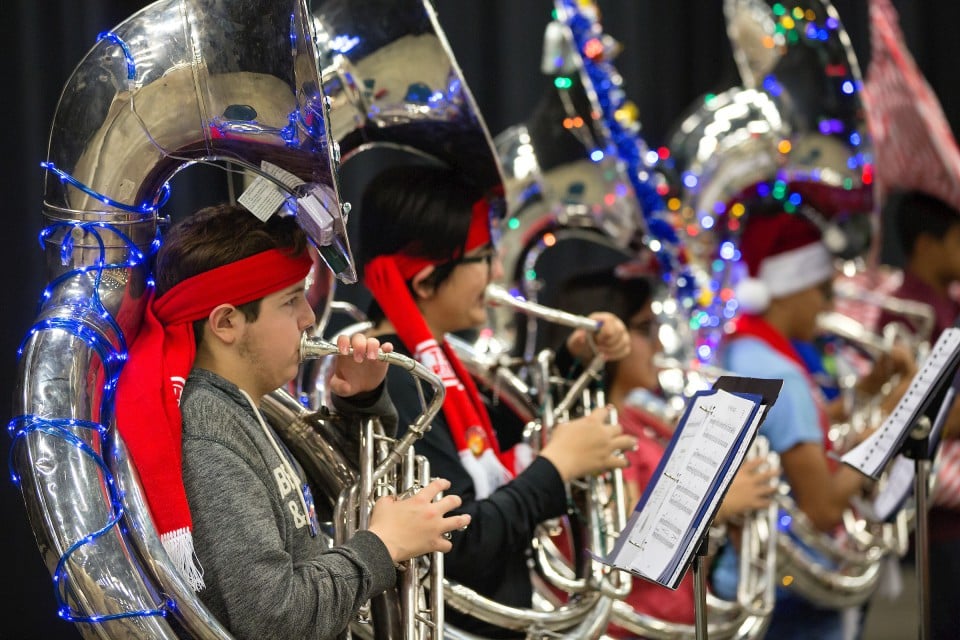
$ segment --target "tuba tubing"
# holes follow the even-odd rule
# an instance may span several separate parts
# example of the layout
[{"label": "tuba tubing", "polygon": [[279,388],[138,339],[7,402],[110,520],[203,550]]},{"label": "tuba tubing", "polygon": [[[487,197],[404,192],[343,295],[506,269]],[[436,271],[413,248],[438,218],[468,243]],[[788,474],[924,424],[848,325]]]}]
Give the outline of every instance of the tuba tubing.
[{"label": "tuba tubing", "polygon": [[[444,579],[444,601],[458,611],[482,621],[516,631],[526,631],[529,637],[541,637],[537,634],[575,639],[599,638],[607,624],[611,609],[608,598],[595,588],[572,596],[567,602],[554,604],[552,609],[510,607],[492,600],[461,584]],[[473,377],[477,379],[523,418],[531,420],[526,438],[532,433],[539,433],[539,426],[533,430],[529,429],[539,406],[530,399],[536,392],[524,381],[514,373],[506,370],[507,365],[527,364],[522,360],[506,356],[479,352],[473,344],[452,335],[447,338]],[[456,640],[473,640],[476,636],[448,625],[444,637]],[[561,314],[593,331],[599,325],[594,321],[570,314]],[[513,303],[514,297],[503,294],[498,304]],[[494,296],[499,292],[503,289],[494,287]],[[539,538],[535,538],[534,545],[539,544]],[[534,306],[554,311],[541,305]]]},{"label": "tuba tubing", "polygon": [[[582,578],[570,578],[564,574],[570,570],[565,560],[548,551],[555,548],[544,528],[539,527],[536,550],[543,576],[555,586],[581,599],[596,599],[587,616],[578,623],[576,633],[586,633],[585,629],[597,626],[597,618],[608,618],[612,611],[611,600],[626,597],[630,581],[623,580],[621,572],[613,570],[592,559],[588,554],[578,554],[574,575]],[[577,491],[584,495],[584,515],[588,543],[597,553],[604,554],[612,547],[613,537],[623,529],[626,523],[622,472],[618,469],[599,477],[582,479],[576,483]],[[595,397],[586,391],[588,385],[598,378],[605,362],[602,356],[595,357],[580,376],[566,390],[563,398],[554,406],[550,388],[554,381],[551,375],[552,353],[546,350],[537,355],[534,371],[541,410],[539,423],[528,429],[527,440],[533,450],[537,452],[544,436],[549,437],[550,431],[561,417],[567,415],[579,400],[586,409],[603,404],[602,393]],[[602,326],[598,321],[516,298],[497,285],[487,285],[488,304],[509,308],[523,314],[566,326],[585,329],[590,336]],[[493,620],[472,611],[465,611],[489,622],[503,625],[502,614]],[[510,627],[521,629],[537,622],[524,614],[527,626]],[[454,595],[455,607],[477,603],[458,601]],[[509,383],[509,376],[496,376],[503,382]],[[567,602],[560,609],[570,607]]]},{"label": "tuba tubing", "polygon": [[[363,421],[357,460],[352,464],[343,453],[344,447],[331,432],[321,430],[309,418],[312,414],[286,391],[278,390],[264,398],[264,412],[304,466],[309,476],[333,502],[334,544],[342,544],[357,531],[368,527],[371,510],[377,497],[388,493],[400,496],[416,490],[430,481],[429,465],[425,458],[415,455],[413,445],[430,427],[432,420],[442,408],[445,392],[442,380],[418,362],[399,353],[378,353],[379,360],[408,371],[420,382],[427,382],[433,391],[431,401],[426,404],[422,390],[420,396],[424,409],[402,438],[394,439],[377,432],[375,419]],[[361,612],[361,618],[351,627],[360,638],[404,638],[408,640],[441,640],[443,627],[443,553],[430,553],[427,567],[421,572],[422,559],[412,559],[403,563],[397,592],[389,591],[374,599]],[[324,358],[341,353],[335,344],[304,334],[300,348],[301,360]],[[424,597],[419,590],[425,572],[429,595]]]},{"label": "tuba tubing", "polygon": [[[327,202],[336,201],[330,148],[316,131],[296,130],[303,147],[291,147],[283,137],[282,128],[316,115],[308,99],[323,103],[314,51],[290,44],[314,39],[302,0],[266,2],[162,0],[148,6],[104,34],[79,64],[64,86],[51,128],[43,203],[45,268],[49,280],[36,321],[21,345],[13,410],[11,459],[40,551],[52,575],[61,618],[75,622],[85,638],[176,638],[178,633],[167,617],[176,618],[187,634],[199,638],[229,638],[177,576],[160,546],[113,420],[112,396],[130,338],[136,334],[147,297],[147,258],[156,242],[159,209],[168,193],[167,182],[180,170],[196,162],[226,160],[258,171],[264,158],[301,178],[308,190]],[[226,114],[237,103],[256,111],[256,122],[244,122],[250,136],[241,135]],[[223,27],[227,22],[235,28],[228,36]],[[244,53],[259,51],[256,61]]]},{"label": "tuba tubing", "polygon": [[873,359],[878,359],[888,353],[893,346],[890,341],[869,331],[865,325],[855,319],[835,311],[830,311],[818,314],[816,321],[818,330],[834,335],[852,343],[863,350]]},{"label": "tuba tubing", "polygon": [[486,300],[489,305],[507,307],[526,315],[536,317],[552,323],[570,327],[576,329],[581,328],[591,332],[599,331],[602,323],[596,320],[573,314],[537,303],[521,299],[512,295],[503,287],[495,284],[488,284],[486,288]]},{"label": "tuba tubing", "polygon": [[[390,471],[402,463],[405,454],[430,428],[432,420],[442,408],[445,395],[443,384],[439,377],[416,360],[397,353],[386,353],[379,351],[378,360],[402,368],[418,379],[429,383],[433,391],[433,396],[427,404],[421,391],[420,398],[421,404],[425,405],[425,409],[392,449],[386,459],[379,463],[372,473],[371,482],[375,483],[380,480]],[[316,359],[340,353],[336,345],[319,338],[310,337],[305,334],[302,339],[300,349],[301,359]]]}]

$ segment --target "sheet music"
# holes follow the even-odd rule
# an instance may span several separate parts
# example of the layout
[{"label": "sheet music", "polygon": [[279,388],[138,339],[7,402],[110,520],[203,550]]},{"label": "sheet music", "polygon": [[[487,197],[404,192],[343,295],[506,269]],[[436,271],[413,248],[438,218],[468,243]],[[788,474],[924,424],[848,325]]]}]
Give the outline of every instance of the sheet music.
[{"label": "sheet music", "polygon": [[[760,410],[755,413],[753,420],[748,429],[745,435],[745,446],[739,448],[735,451],[735,455],[733,460],[725,475],[721,486],[725,489],[729,487],[735,475],[739,470],[745,457],[749,450],[749,446],[758,430],[763,419],[765,405],[760,405]],[[708,513],[715,513],[725,494],[725,490],[722,492],[719,491],[714,494],[708,509]],[[699,539],[701,533],[710,523],[706,521],[702,521],[696,538]]]},{"label": "sheet music", "polygon": [[747,450],[751,436],[759,426],[763,414],[760,410],[760,397],[714,390],[700,392],[694,396],[659,466],[613,551],[604,562],[672,588],[676,587],[701,535]]},{"label": "sheet music", "polygon": [[[875,522],[886,522],[912,494],[914,489],[915,461],[901,454],[894,459],[893,463],[886,468],[886,483],[882,490],[875,496],[871,504],[855,504],[862,512],[865,518]],[[931,457],[936,446],[939,441],[939,434],[945,423],[955,396],[955,391],[952,387],[947,390],[946,395],[940,407],[930,434]]]},{"label": "sheet music", "polygon": [[947,375],[955,374],[960,347],[960,329],[950,328],[943,332],[894,410],[884,421],[880,428],[858,445],[842,456],[843,462],[874,478],[878,477],[886,465],[899,451],[910,430],[918,420]]},{"label": "sheet music", "polygon": [[914,461],[902,455],[898,455],[890,466],[886,476],[886,485],[882,491],[878,493],[870,503],[858,502],[854,504],[865,518],[874,522],[885,522],[894,514],[913,492],[915,472],[915,465]]}]

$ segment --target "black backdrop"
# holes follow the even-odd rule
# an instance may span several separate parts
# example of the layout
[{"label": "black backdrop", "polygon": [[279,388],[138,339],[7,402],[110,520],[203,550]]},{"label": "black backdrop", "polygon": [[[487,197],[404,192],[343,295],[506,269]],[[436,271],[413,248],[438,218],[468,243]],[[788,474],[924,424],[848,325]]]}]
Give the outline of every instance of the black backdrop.
[{"label": "black backdrop", "polygon": [[[39,244],[42,173],[39,164],[45,157],[49,127],[61,88],[100,31],[112,27],[148,3],[134,0],[18,0],[3,5],[2,45],[8,71],[8,94],[0,100],[3,147],[0,176],[4,233],[0,239],[0,258],[5,289],[0,322],[0,419],[8,420],[16,375],[16,348],[34,318],[36,301],[44,283]],[[675,120],[699,95],[738,84],[724,28],[721,0],[600,0],[606,30],[625,45],[616,65],[624,77],[626,93],[639,105],[646,141],[652,145],[661,145]],[[538,71],[542,33],[552,5],[550,0],[434,0],[440,20],[493,135],[527,117],[542,93],[544,82]],[[7,477],[0,484],[0,638],[78,638],[72,626],[56,619],[51,581],[33,539],[19,492]],[[960,124],[960,84],[954,80],[960,55],[960,41],[954,30],[960,23],[960,3],[931,0],[895,0],[910,49],[939,97],[955,132]],[[837,0],[833,1],[849,33],[863,71],[868,67],[869,53],[866,0]],[[219,198],[209,185],[219,182],[191,169],[177,179],[171,210],[185,210]],[[10,440],[0,435],[0,453],[8,451]]]}]

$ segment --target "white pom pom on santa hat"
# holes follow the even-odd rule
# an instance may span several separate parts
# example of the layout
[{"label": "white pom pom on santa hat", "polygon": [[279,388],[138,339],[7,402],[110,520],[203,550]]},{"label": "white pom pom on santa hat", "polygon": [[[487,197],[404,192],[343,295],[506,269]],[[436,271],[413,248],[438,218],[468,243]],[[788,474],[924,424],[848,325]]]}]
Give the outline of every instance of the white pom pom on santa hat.
[{"label": "white pom pom on santa hat", "polygon": [[752,277],[746,277],[736,284],[735,291],[735,296],[739,304],[739,307],[742,312],[750,314],[759,314],[766,310],[770,302],[770,291],[766,284],[761,279]]}]

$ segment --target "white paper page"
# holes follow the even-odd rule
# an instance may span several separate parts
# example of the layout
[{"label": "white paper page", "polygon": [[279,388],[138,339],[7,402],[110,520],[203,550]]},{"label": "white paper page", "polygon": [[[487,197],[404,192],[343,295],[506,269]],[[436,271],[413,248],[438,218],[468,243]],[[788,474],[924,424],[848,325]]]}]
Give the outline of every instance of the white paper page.
[{"label": "white paper page", "polygon": [[[886,484],[869,505],[857,505],[863,512],[864,517],[876,522],[882,522],[888,520],[898,508],[913,492],[916,467],[916,462],[900,453],[886,469]],[[930,443],[932,447],[938,441],[939,433],[945,423],[955,396],[954,389],[949,388],[939,411],[930,435]]]},{"label": "white paper page", "polygon": [[[763,419],[765,405],[761,405],[752,422],[743,441],[744,445],[735,451],[733,460],[720,486],[725,488],[729,486],[735,475],[739,470],[749,449],[749,444],[758,430]],[[717,491],[712,496],[706,513],[714,514],[724,496],[725,492]],[[692,539],[695,542],[700,540],[704,531],[711,523],[704,519],[698,523],[697,528]],[[676,575],[684,569],[684,565],[680,565],[670,580],[675,581],[682,576]]]},{"label": "white paper page", "polygon": [[753,400],[719,390],[711,394],[695,398],[687,419],[680,427],[676,442],[661,476],[653,480],[652,490],[641,512],[634,514],[626,531],[626,542],[611,561],[616,566],[633,571],[662,583],[669,583],[677,568],[678,558],[686,557],[687,548],[697,540],[687,532],[698,527],[695,520],[703,505],[717,498],[710,493],[718,486],[717,477],[725,462],[733,455],[742,458],[743,452],[732,450],[756,404]]},{"label": "white paper page", "polygon": [[932,392],[957,356],[957,351],[960,346],[960,329],[951,328],[944,331],[894,410],[886,419],[878,430],[841,457],[843,462],[874,478],[878,477],[883,468],[898,452],[906,435],[906,431],[911,428],[918,417],[918,413],[928,394]]},{"label": "white paper page", "polygon": [[885,488],[874,498],[871,508],[864,510],[863,516],[876,522],[886,521],[909,496],[913,489],[915,473],[915,465],[914,461],[902,455],[898,455],[888,470]]}]

